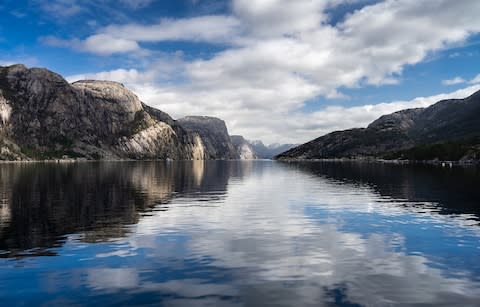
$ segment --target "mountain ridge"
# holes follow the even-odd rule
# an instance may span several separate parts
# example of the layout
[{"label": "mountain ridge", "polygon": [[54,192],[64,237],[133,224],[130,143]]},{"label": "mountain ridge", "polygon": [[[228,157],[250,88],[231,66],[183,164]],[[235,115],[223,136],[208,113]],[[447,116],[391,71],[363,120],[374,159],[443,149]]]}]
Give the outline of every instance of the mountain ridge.
[{"label": "mountain ridge", "polygon": [[365,128],[356,128],[329,133],[276,156],[277,160],[301,160],[346,158],[350,159],[369,158],[401,159],[412,160],[480,160],[480,152],[478,148],[480,132],[480,91],[479,91],[463,99],[450,99],[442,100],[426,108],[406,109],[382,116],[373,122]]},{"label": "mountain ridge", "polygon": [[75,158],[96,160],[101,159],[115,160],[120,159],[158,159],[189,160],[222,159],[212,149],[219,144],[211,144],[210,149],[205,146],[206,141],[197,133],[187,129],[164,112],[148,106],[139,100],[137,96],[126,88],[123,84],[111,81],[82,80],[70,84],[60,75],[44,68],[28,68],[22,64],[0,67],[0,160],[41,160]]}]

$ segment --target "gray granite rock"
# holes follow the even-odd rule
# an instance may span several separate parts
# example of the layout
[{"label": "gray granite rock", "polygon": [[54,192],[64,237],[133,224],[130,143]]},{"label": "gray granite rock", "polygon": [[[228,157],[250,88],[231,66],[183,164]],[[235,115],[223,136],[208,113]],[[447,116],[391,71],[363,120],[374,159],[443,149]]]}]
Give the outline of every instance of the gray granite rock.
[{"label": "gray granite rock", "polygon": [[240,159],[245,160],[251,160],[258,159],[258,157],[251,145],[243,136],[235,135],[230,136],[232,143],[235,148]]},{"label": "gray granite rock", "polygon": [[240,158],[236,150],[231,141],[225,122],[222,120],[214,117],[202,116],[189,116],[184,118],[179,119],[178,122],[183,128],[190,132],[199,134],[205,146],[205,152],[208,159],[238,159]]},{"label": "gray granite rock", "polygon": [[0,67],[0,159],[7,160],[47,159],[67,157],[71,158],[104,159],[194,159],[217,158],[209,154],[207,158],[203,142],[197,133],[187,131],[165,113],[145,105],[130,91],[121,84],[117,82],[85,80],[70,84],[59,75],[48,70],[37,68],[29,69],[22,65],[14,65],[7,67]]}]

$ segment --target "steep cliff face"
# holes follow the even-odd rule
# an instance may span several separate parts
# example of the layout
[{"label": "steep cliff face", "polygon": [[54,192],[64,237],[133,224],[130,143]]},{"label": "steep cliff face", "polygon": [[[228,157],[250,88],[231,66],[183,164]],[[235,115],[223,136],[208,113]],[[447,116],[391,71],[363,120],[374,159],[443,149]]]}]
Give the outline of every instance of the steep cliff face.
[{"label": "steep cliff face", "polygon": [[350,158],[361,157],[375,157],[419,159],[479,159],[480,131],[480,91],[467,98],[441,101],[427,108],[404,110],[380,117],[366,128],[333,132],[302,145],[280,154],[277,158],[286,160],[297,159]]},{"label": "steep cliff face", "polygon": [[241,136],[237,135],[232,135],[231,138],[232,143],[235,148],[240,159],[245,160],[249,160],[258,159],[258,157],[255,151],[252,147],[250,143]]},{"label": "steep cliff face", "polygon": [[146,106],[130,91],[121,84],[107,81],[81,81],[70,84],[59,75],[45,69],[34,68],[29,69],[22,65],[0,67],[0,159],[7,160],[37,159],[69,157],[82,157],[92,159],[104,158],[109,159],[131,158],[136,159],[202,159],[206,157],[202,140],[198,134],[187,132],[165,113]]},{"label": "steep cliff face", "polygon": [[231,141],[225,122],[217,118],[204,116],[189,116],[178,120],[179,124],[188,131],[192,133],[198,133],[204,144],[206,159],[238,159],[240,158],[236,150]]}]

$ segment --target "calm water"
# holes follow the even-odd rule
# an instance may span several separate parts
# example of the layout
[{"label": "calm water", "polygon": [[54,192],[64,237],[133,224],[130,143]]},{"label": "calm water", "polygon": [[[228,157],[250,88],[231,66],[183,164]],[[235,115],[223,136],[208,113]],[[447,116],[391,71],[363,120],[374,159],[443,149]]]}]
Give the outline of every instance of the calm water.
[{"label": "calm water", "polygon": [[55,306],[82,305],[233,306],[480,306],[480,170],[473,168],[412,167],[375,164],[296,163],[286,164],[267,161],[252,162],[116,162],[109,163],[0,165],[0,306],[35,305]]}]

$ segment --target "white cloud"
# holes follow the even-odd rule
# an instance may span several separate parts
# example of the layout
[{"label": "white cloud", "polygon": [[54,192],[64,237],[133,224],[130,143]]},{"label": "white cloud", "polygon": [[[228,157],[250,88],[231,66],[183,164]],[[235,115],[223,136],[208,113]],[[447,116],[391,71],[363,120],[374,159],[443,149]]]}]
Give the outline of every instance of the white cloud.
[{"label": "white cloud", "polygon": [[149,71],[140,71],[137,69],[132,68],[128,69],[117,69],[109,71],[104,71],[93,73],[87,73],[68,76],[66,78],[67,81],[72,82],[89,79],[96,80],[106,80],[120,82],[137,88],[141,84],[150,86],[154,86],[154,81],[159,80],[164,81],[173,78],[182,72],[178,71],[184,66],[183,58],[183,54],[179,52],[172,55],[157,56],[156,62],[149,63]]},{"label": "white cloud", "polygon": [[153,25],[127,24],[125,25],[112,25],[98,30],[96,34],[91,35],[84,39],[79,39],[65,40],[52,36],[42,37],[40,41],[50,46],[65,47],[80,51],[92,53],[100,55],[110,55],[116,53],[126,53],[135,52],[142,50],[138,43],[147,42],[178,41],[188,41],[218,43],[227,42],[238,35],[240,28],[240,23],[236,18],[228,16],[202,16],[186,19],[163,19],[160,23]]},{"label": "white cloud", "polygon": [[138,51],[140,48],[136,41],[121,38],[117,38],[106,34],[99,34],[88,37],[82,44],[85,50],[88,51],[103,55],[107,55],[119,52],[127,52]]},{"label": "white cloud", "polygon": [[476,84],[480,83],[480,74],[478,74],[478,75],[473,78],[473,79],[468,82],[471,84]]},{"label": "white cloud", "polygon": [[30,66],[38,65],[38,59],[34,57],[5,57],[7,58],[0,59],[0,66],[8,66],[16,64],[22,64]]},{"label": "white cloud", "polygon": [[[480,10],[480,2],[475,0],[448,1],[386,0],[382,2],[370,4],[345,16],[343,20],[334,26],[327,23],[327,8],[350,1],[308,0],[291,1],[283,0],[232,0],[232,16],[206,16],[162,21],[152,25],[126,24],[106,27],[84,40],[72,41],[83,51],[103,54],[140,51],[143,43],[176,40],[198,41],[214,43],[227,43],[228,48],[209,58],[178,62],[179,68],[172,70],[172,77],[163,80],[151,75],[146,82],[139,81],[139,76],[126,75],[124,82],[133,88],[145,101],[162,109],[177,117],[192,113],[218,116],[226,119],[232,132],[254,139],[262,138],[267,142],[298,142],[307,140],[333,130],[365,125],[379,115],[398,110],[404,103],[372,105],[366,109],[359,108],[327,107],[319,112],[308,114],[300,112],[305,102],[319,96],[334,98],[342,97],[341,88],[361,87],[367,84],[379,85],[399,83],[404,66],[422,62],[431,53],[464,43],[469,36],[480,31],[480,20],[477,15]],[[107,47],[95,43],[99,37],[114,42]],[[159,67],[152,64],[152,68],[140,69],[141,74],[157,74],[153,71]],[[406,105],[419,106],[419,101]]]},{"label": "white cloud", "polygon": [[466,82],[463,78],[456,76],[458,77],[452,78],[454,79],[443,80],[442,83],[444,85],[450,86],[451,85],[456,85],[461,84]]},{"label": "white cloud", "polygon": [[286,0],[233,0],[233,11],[248,27],[252,35],[266,37],[277,37],[286,34],[295,35],[303,32],[317,29],[326,18],[323,9],[327,6],[327,1],[309,0],[298,0],[294,1]]},{"label": "white cloud", "polygon": [[468,81],[458,76],[452,79],[442,81],[442,84],[447,85],[454,85],[466,83],[471,84],[479,84],[480,82],[480,74],[478,74],[472,79]]},{"label": "white cloud", "polygon": [[47,45],[57,47],[66,47],[71,48],[77,51],[91,52],[102,56],[111,55],[116,53],[139,52],[142,50],[136,41],[120,38],[113,37],[106,34],[97,34],[89,37],[85,40],[74,39],[70,40],[64,40],[51,36],[43,37],[39,38],[41,42]]},{"label": "white cloud", "polygon": [[8,66],[16,64],[16,62],[10,61],[6,61],[0,60],[0,66]]},{"label": "white cloud", "polygon": [[75,81],[92,79],[97,80],[103,80],[114,81],[122,83],[130,83],[134,82],[137,83],[146,82],[150,79],[148,74],[141,74],[138,70],[134,69],[118,69],[111,71],[106,71],[95,73],[91,73],[75,75],[70,76],[65,79],[70,82],[75,82]]},{"label": "white cloud", "polygon": [[236,18],[229,16],[203,16],[184,19],[163,19],[160,23],[153,25],[141,25],[137,24],[117,25],[113,25],[100,30],[99,32],[107,34],[114,37],[119,37],[140,42],[151,42],[185,40],[195,41],[218,42],[224,42],[229,40],[233,37],[237,35],[240,27],[240,23]]}]

